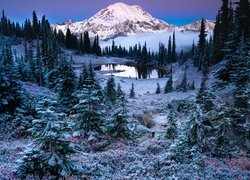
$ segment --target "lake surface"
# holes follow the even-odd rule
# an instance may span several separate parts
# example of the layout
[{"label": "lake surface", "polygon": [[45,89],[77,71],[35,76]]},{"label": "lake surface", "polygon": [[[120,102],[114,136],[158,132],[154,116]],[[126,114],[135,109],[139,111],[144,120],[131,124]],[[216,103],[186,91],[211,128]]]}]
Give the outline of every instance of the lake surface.
[{"label": "lake surface", "polygon": [[115,76],[133,78],[145,79],[154,78],[160,78],[165,77],[166,73],[163,72],[165,71],[155,69],[151,69],[144,67],[137,67],[124,65],[116,64],[106,64],[98,67],[96,67],[96,69],[101,71],[102,72],[106,75],[111,75],[111,74]]}]

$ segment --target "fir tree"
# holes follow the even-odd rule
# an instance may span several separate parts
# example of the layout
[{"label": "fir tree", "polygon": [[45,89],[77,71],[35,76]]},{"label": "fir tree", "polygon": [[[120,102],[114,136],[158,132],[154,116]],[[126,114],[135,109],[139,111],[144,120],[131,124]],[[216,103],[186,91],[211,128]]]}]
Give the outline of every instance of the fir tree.
[{"label": "fir tree", "polygon": [[84,47],[83,36],[81,32],[80,38],[80,42],[79,46],[81,54],[82,53],[84,53]]},{"label": "fir tree", "polygon": [[168,93],[173,91],[173,84],[172,75],[171,75],[164,88],[164,93]]},{"label": "fir tree", "polygon": [[28,61],[27,63],[23,57],[22,55],[21,58],[16,58],[16,60],[18,63],[18,72],[20,76],[20,80],[25,82],[30,81],[31,81],[30,76],[29,76],[31,72],[30,67]]},{"label": "fir tree", "polygon": [[125,96],[125,94],[122,90],[120,85],[118,82],[116,93],[117,96],[116,99],[119,99],[123,96]]},{"label": "fir tree", "polygon": [[90,41],[89,34],[86,30],[84,33],[84,52],[89,53],[91,52],[91,45]]},{"label": "fir tree", "polygon": [[134,85],[132,82],[132,86],[130,90],[129,98],[135,98]]},{"label": "fir tree", "polygon": [[159,83],[157,83],[157,85],[156,94],[160,94],[161,93],[161,89]]},{"label": "fir tree", "polygon": [[42,64],[41,55],[40,47],[39,42],[37,42],[37,46],[36,57],[36,82],[37,82],[39,86],[41,86],[45,85],[44,73]]},{"label": "fir tree", "polygon": [[87,137],[94,134],[95,135],[103,133],[102,127],[103,125],[103,121],[101,111],[103,108],[103,102],[102,104],[103,97],[101,96],[100,89],[95,85],[88,85],[84,87],[83,88],[78,94],[79,103],[73,107],[76,109],[76,115],[77,123],[75,135],[76,134],[80,136],[84,136]]},{"label": "fir tree", "polygon": [[202,79],[198,93],[196,97],[196,100],[197,104],[200,104],[202,109],[206,111],[210,111],[213,107],[214,105],[212,99],[213,99],[213,95],[210,93],[208,88],[207,87],[206,83],[208,79],[208,74],[207,70],[204,70],[203,72]]},{"label": "fir tree", "polygon": [[159,45],[158,60],[158,65],[161,66],[165,65],[166,63],[166,56],[167,54],[166,49],[164,45],[165,44],[160,43]]},{"label": "fir tree", "polygon": [[86,65],[84,62],[83,69],[83,70],[81,74],[80,73],[80,77],[78,83],[78,87],[77,88],[78,90],[83,88],[83,87],[87,85],[87,80],[89,77],[89,73],[87,69]]},{"label": "fir tree", "polygon": [[246,44],[243,38],[243,36],[235,54],[231,60],[233,65],[233,68],[231,72],[230,73],[231,80],[235,86],[236,88],[234,92],[235,102],[235,107],[241,109],[246,109],[248,108],[249,90],[249,81],[250,77],[249,72],[249,61],[250,57],[248,52],[247,49]]},{"label": "fir tree", "polygon": [[132,133],[128,126],[128,111],[126,107],[126,101],[125,94],[122,94],[117,100],[117,102],[113,110],[112,109],[112,114],[110,117],[110,122],[108,130],[109,134],[114,138],[131,138]]},{"label": "fir tree", "polygon": [[55,92],[59,92],[60,89],[62,85],[64,75],[63,74],[63,68],[61,67],[61,63],[60,65],[48,73],[48,88],[54,91]]},{"label": "fir tree", "polygon": [[183,92],[187,92],[188,88],[187,77],[187,71],[186,73],[187,67],[185,67],[184,75],[181,83],[178,87],[178,91],[179,90]]},{"label": "fir tree", "polygon": [[229,31],[229,22],[230,24],[229,17],[229,13],[228,0],[222,0],[222,6],[220,11],[221,21],[221,39],[224,47],[224,44],[226,41],[228,37]]},{"label": "fir tree", "polygon": [[170,108],[168,118],[168,125],[166,131],[166,137],[172,139],[174,139],[177,134],[177,128],[175,120],[175,114],[173,108]]},{"label": "fir tree", "polygon": [[116,86],[114,77],[112,75],[108,78],[107,83],[105,89],[105,94],[108,100],[113,104],[115,104],[116,100],[116,92],[117,94],[116,90]]},{"label": "fir tree", "polygon": [[40,29],[37,16],[35,11],[34,10],[32,14],[33,20],[32,19],[33,33],[33,39],[35,39],[39,37]]},{"label": "fir tree", "polygon": [[202,112],[199,106],[194,105],[192,108],[192,113],[189,118],[187,124],[183,125],[183,126],[180,133],[176,139],[175,140],[174,144],[171,145],[172,153],[173,158],[174,158],[179,162],[184,162],[186,158],[187,159],[190,158],[195,159],[193,158],[197,157],[192,155],[193,149],[196,149],[196,152],[200,152],[201,153],[203,151],[204,145],[205,128],[203,124]]},{"label": "fir tree", "polygon": [[43,102],[39,102],[43,107],[40,106],[37,110],[40,117],[41,118],[33,121],[33,127],[29,131],[33,132],[34,139],[29,148],[24,152],[22,157],[18,161],[17,167],[15,171],[18,177],[25,178],[29,175],[33,175],[34,178],[40,178],[38,179],[47,178],[65,178],[74,175],[79,175],[81,170],[80,166],[77,166],[76,162],[70,159],[70,155],[77,152],[77,148],[69,139],[70,135],[69,134],[70,129],[68,123],[58,119],[57,114],[50,106],[51,104],[55,106],[55,102],[45,99]]},{"label": "fir tree", "polygon": [[167,55],[167,59],[168,63],[172,63],[173,62],[172,59],[172,48],[171,37],[170,35],[168,42],[168,46]]},{"label": "fir tree", "polygon": [[202,17],[201,23],[201,27],[199,36],[198,47],[198,69],[201,70],[202,64],[202,59],[204,55],[205,51],[206,43],[206,39],[205,26],[205,22],[203,18]]},{"label": "fir tree", "polygon": [[195,82],[193,80],[192,83],[190,87],[190,90],[195,90]]},{"label": "fir tree", "polygon": [[193,39],[193,42],[191,52],[191,57],[194,58],[195,52],[195,44]]},{"label": "fir tree", "polygon": [[62,63],[62,72],[63,76],[60,89],[59,92],[59,97],[60,101],[64,106],[66,108],[65,111],[68,112],[69,112],[70,108],[74,105],[76,100],[73,95],[74,91],[75,91],[76,83],[76,77],[74,72],[70,64],[66,61]]},{"label": "fir tree", "polygon": [[95,74],[93,66],[91,61],[90,60],[89,67],[89,78],[88,83],[92,85],[95,84]]},{"label": "fir tree", "polygon": [[173,43],[172,41],[173,45],[172,43],[172,49],[171,54],[172,52],[171,59],[172,61],[171,62],[173,63],[177,61],[176,54],[176,48],[175,35],[175,30],[173,33]]},{"label": "fir tree", "polygon": [[147,64],[149,61],[148,53],[147,48],[146,41],[144,45],[145,46],[143,46],[141,55],[140,59],[139,64],[143,66]]},{"label": "fir tree", "polygon": [[21,86],[18,77],[18,71],[16,65],[13,60],[13,56],[11,48],[7,45],[2,51],[2,53],[0,57],[0,113],[7,111],[10,111],[12,114],[15,110],[15,108],[19,106],[21,102],[20,95],[21,97]]},{"label": "fir tree", "polygon": [[[250,4],[248,0],[240,0],[238,4],[238,8],[236,10],[236,16],[238,27],[237,31],[238,39],[238,40],[243,36],[245,42],[249,41],[250,35],[250,21],[249,23],[250,17],[250,12],[249,14],[250,8]],[[248,50],[250,49],[248,46]]]},{"label": "fir tree", "polygon": [[70,29],[68,28],[66,32],[66,48],[71,49],[72,49],[72,37]]}]

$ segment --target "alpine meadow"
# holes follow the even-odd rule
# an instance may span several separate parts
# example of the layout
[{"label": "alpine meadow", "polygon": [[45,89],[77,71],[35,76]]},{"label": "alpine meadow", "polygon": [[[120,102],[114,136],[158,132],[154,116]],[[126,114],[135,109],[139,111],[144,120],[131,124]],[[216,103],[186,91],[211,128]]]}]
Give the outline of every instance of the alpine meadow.
[{"label": "alpine meadow", "polygon": [[117,179],[152,179],[195,180],[199,179],[230,180],[250,180],[250,114],[249,110],[250,100],[250,0],[159,0],[155,1],[125,0],[118,1],[114,0],[103,1],[99,0],[55,0],[49,1],[17,0],[9,1],[1,0],[0,5],[2,12],[0,23],[0,179],[7,180],[40,180],[66,180],[89,179],[98,180]]}]

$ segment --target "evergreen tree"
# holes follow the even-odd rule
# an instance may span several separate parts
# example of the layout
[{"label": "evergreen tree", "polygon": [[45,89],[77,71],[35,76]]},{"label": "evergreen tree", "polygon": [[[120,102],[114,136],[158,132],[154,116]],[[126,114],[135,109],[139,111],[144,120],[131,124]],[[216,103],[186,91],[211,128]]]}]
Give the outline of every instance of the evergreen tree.
[{"label": "evergreen tree", "polygon": [[98,56],[101,56],[101,48],[99,44],[99,36],[97,35],[94,39],[94,41],[92,47],[92,52]]},{"label": "evergreen tree", "polygon": [[171,75],[164,88],[164,93],[168,93],[173,91],[173,82],[172,75]]},{"label": "evergreen tree", "polygon": [[194,58],[195,52],[195,44],[193,39],[193,42],[191,52],[191,57]]},{"label": "evergreen tree", "polygon": [[84,42],[82,33],[81,32],[80,39],[80,43],[79,47],[80,45],[79,49],[80,47],[80,52],[83,53],[84,53]]},{"label": "evergreen tree", "polygon": [[190,90],[195,90],[195,82],[193,80],[192,83],[190,87]]},{"label": "evergreen tree", "polygon": [[16,58],[16,62],[18,62],[18,72],[20,76],[20,80],[26,82],[31,81],[30,76],[29,76],[31,72],[30,67],[28,61],[27,63],[23,57],[22,55],[21,58]]},{"label": "evergreen tree", "polygon": [[194,154],[192,153],[195,148],[195,151],[200,153],[203,151],[205,142],[204,141],[205,132],[205,128],[203,124],[202,112],[199,106],[194,105],[192,108],[192,113],[188,119],[189,119],[187,123],[188,124],[183,125],[183,126],[180,133],[173,144],[171,145],[172,153],[173,158],[174,158],[179,162],[183,162],[187,159],[192,158],[193,160],[195,159],[197,154],[196,153]]},{"label": "evergreen tree", "polygon": [[79,82],[78,80],[78,85],[77,89],[81,89],[85,86],[87,85],[87,80],[89,77],[89,73],[87,69],[86,65],[84,62],[83,69],[83,70],[81,74],[80,75]]},{"label": "evergreen tree", "polygon": [[18,71],[16,65],[13,60],[13,56],[11,48],[7,45],[2,51],[2,53],[0,57],[0,113],[4,112],[9,111],[12,113],[16,110],[14,109],[19,106],[21,102],[20,95],[21,97],[21,86],[19,82],[18,75]]},{"label": "evergreen tree", "polygon": [[125,96],[125,94],[122,90],[120,85],[118,82],[116,93],[117,96],[116,99],[119,99],[123,96]]},{"label": "evergreen tree", "polygon": [[89,53],[91,52],[91,45],[90,41],[89,34],[86,30],[84,33],[84,52]]},{"label": "evergreen tree", "polygon": [[55,92],[59,92],[60,89],[62,85],[64,75],[63,74],[63,68],[61,66],[61,64],[53,70],[49,72],[47,76],[48,76],[48,88],[54,91]]},{"label": "evergreen tree", "polygon": [[114,39],[112,41],[112,45],[111,49],[112,55],[116,55],[116,47]]},{"label": "evergreen tree", "polygon": [[245,111],[248,107],[249,91],[249,81],[250,77],[249,68],[249,62],[250,56],[247,50],[247,47],[243,37],[242,37],[236,52],[232,59],[229,60],[233,62],[232,63],[233,67],[231,72],[228,73],[230,73],[231,83],[232,81],[236,88],[234,91],[235,103],[235,107],[241,109],[245,109]]},{"label": "evergreen tree", "polygon": [[5,13],[3,9],[2,11],[1,26],[1,33],[4,35],[8,35],[7,28],[8,24],[7,26],[7,16],[6,18]]},{"label": "evergreen tree", "polygon": [[229,25],[230,21],[229,17],[229,13],[228,0],[222,0],[222,6],[220,11],[221,21],[221,38],[223,46],[226,41],[228,37],[229,31]]},{"label": "evergreen tree", "polygon": [[161,93],[161,89],[159,83],[157,83],[157,85],[156,94],[160,94]]},{"label": "evergreen tree", "polygon": [[135,98],[134,84],[132,82],[132,86],[130,90],[129,98]]},{"label": "evergreen tree", "polygon": [[213,95],[210,93],[208,88],[207,87],[206,83],[208,78],[207,71],[203,71],[202,79],[198,93],[196,99],[197,104],[200,104],[201,108],[206,111],[210,111],[214,106],[212,99],[213,99]]},{"label": "evergreen tree", "polygon": [[216,116],[217,123],[215,128],[213,128],[214,133],[213,134],[211,138],[213,143],[212,146],[211,150],[212,154],[213,155],[217,157],[228,157],[230,152],[231,150],[232,152],[232,144],[233,144],[230,138],[230,130],[232,126],[232,119],[228,117],[227,118],[228,110],[220,109],[217,113],[217,118]]},{"label": "evergreen tree", "polygon": [[168,118],[168,125],[166,131],[166,137],[172,139],[174,139],[177,134],[177,126],[175,120],[175,114],[173,108],[171,107],[169,111],[169,114],[167,120]]},{"label": "evergreen tree", "polygon": [[166,60],[167,56],[166,58],[167,54],[166,49],[164,45],[165,44],[160,43],[159,45],[158,60],[158,65],[161,66],[165,65],[166,64]]},{"label": "evergreen tree", "polygon": [[66,48],[71,49],[72,49],[72,35],[70,29],[68,28],[66,32]]},{"label": "evergreen tree", "polygon": [[62,103],[66,109],[65,110],[66,112],[70,112],[69,111],[75,103],[76,99],[74,98],[73,94],[75,90],[76,84],[76,77],[74,72],[70,64],[66,61],[64,61],[62,65],[62,72],[63,76],[60,89],[59,91],[59,95],[60,103]]},{"label": "evergreen tree", "polygon": [[186,70],[187,72],[187,67],[185,67],[184,75],[181,83],[178,87],[178,90],[183,92],[187,92],[188,88],[187,78],[187,74]]},{"label": "evergreen tree", "polygon": [[34,53],[32,48],[30,45],[28,52],[27,50],[27,55],[25,52],[25,59],[29,65],[30,69],[30,73],[29,71],[30,77],[30,82],[37,82],[36,79],[37,79],[36,76],[37,78],[36,68],[38,64],[37,64],[35,59],[34,58]]},{"label": "evergreen tree", "polygon": [[83,88],[78,94],[79,103],[73,107],[76,109],[76,117],[77,121],[76,130],[75,134],[81,136],[90,137],[88,136],[93,135],[95,136],[102,133],[103,132],[102,128],[103,124],[102,114],[101,112],[103,108],[103,101],[102,103],[103,98],[100,94],[100,89],[95,85],[88,85],[84,87]]},{"label": "evergreen tree", "polygon": [[171,53],[172,53],[171,57],[172,63],[176,62],[177,60],[176,56],[177,52],[176,54],[176,48],[175,35],[175,30],[173,33],[173,43],[172,41],[173,45],[172,43],[172,49]]},{"label": "evergreen tree", "polygon": [[39,103],[41,106],[37,109],[40,119],[34,120],[33,123],[33,127],[29,131],[33,132],[34,139],[29,148],[24,152],[22,157],[18,160],[18,164],[15,172],[19,178],[25,178],[29,175],[33,175],[34,178],[54,178],[58,179],[80,174],[81,168],[77,166],[76,162],[70,159],[70,155],[77,152],[77,148],[69,139],[70,135],[69,134],[70,129],[68,123],[63,121],[59,119],[56,112],[54,112],[54,108],[49,106],[54,106],[56,103],[47,99],[46,99]]},{"label": "evergreen tree", "polygon": [[114,77],[112,75],[108,78],[107,83],[105,89],[105,94],[108,100],[113,104],[115,104],[116,100],[116,92],[117,94],[116,90],[116,86]]},{"label": "evergreen tree", "polygon": [[223,45],[221,38],[221,18],[219,14],[216,16],[216,20],[215,27],[213,33],[213,49],[212,60],[213,64],[215,64],[219,62],[223,57],[223,54],[221,50]]},{"label": "evergreen tree", "polygon": [[92,85],[95,84],[96,80],[95,82],[95,74],[93,66],[91,61],[90,60],[89,67],[89,78],[88,83]]},{"label": "evergreen tree", "polygon": [[139,63],[140,65],[145,66],[149,61],[148,53],[147,48],[146,41],[144,45],[145,46],[143,46],[141,55]]},{"label": "evergreen tree", "polygon": [[168,41],[168,45],[167,58],[168,63],[172,63],[173,62],[172,59],[172,47],[171,36],[170,36]]},{"label": "evergreen tree", "polygon": [[114,138],[131,138],[132,133],[128,126],[128,111],[126,107],[126,101],[125,94],[121,94],[123,95],[120,95],[114,108],[112,111],[112,114],[110,118],[110,122],[108,130],[109,134]]},{"label": "evergreen tree", "polygon": [[[250,4],[248,0],[240,0],[238,4],[238,8],[236,10],[236,15],[238,27],[237,31],[238,39],[239,41],[242,36],[243,36],[245,42],[249,41],[250,35]],[[248,50],[250,49],[248,46]]]},{"label": "evergreen tree", "polygon": [[40,46],[38,41],[37,43],[36,58],[36,82],[37,82],[39,86],[41,86],[45,85],[44,72],[42,64],[41,55]]},{"label": "evergreen tree", "polygon": [[33,39],[37,39],[39,37],[40,29],[37,16],[35,11],[34,10],[32,14],[33,20],[32,19],[33,33]]},{"label": "evergreen tree", "polygon": [[205,51],[206,43],[206,39],[205,26],[205,22],[203,18],[202,17],[201,23],[201,27],[199,36],[198,47],[198,69],[201,70],[202,64],[202,59],[204,55]]}]

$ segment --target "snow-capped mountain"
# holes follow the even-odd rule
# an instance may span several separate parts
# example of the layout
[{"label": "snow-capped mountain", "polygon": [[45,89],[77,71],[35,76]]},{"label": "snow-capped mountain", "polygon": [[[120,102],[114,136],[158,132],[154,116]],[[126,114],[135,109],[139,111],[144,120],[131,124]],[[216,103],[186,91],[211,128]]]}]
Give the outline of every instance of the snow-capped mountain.
[{"label": "snow-capped mountain", "polygon": [[85,32],[83,31],[88,31],[91,37],[98,35],[102,40],[109,39],[119,36],[124,36],[131,35],[139,33],[148,32],[161,32],[169,30],[174,28],[175,26],[169,24],[161,20],[155,18],[140,7],[136,5],[132,6],[127,5],[123,3],[115,3],[100,11],[92,17],[88,19],[81,22],[77,22],[73,23],[71,19],[67,22],[61,23],[63,24],[52,25],[52,28],[56,28],[58,30],[62,30],[65,34],[68,27],[74,34],[79,34]]},{"label": "snow-capped mountain", "polygon": [[[177,27],[174,29],[181,31],[199,31],[201,26],[201,20],[194,22],[183,26]],[[205,23],[206,31],[213,31],[215,26],[215,21],[211,20],[205,20]]]}]

